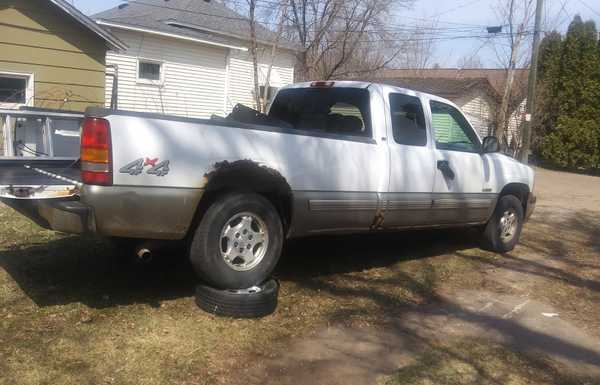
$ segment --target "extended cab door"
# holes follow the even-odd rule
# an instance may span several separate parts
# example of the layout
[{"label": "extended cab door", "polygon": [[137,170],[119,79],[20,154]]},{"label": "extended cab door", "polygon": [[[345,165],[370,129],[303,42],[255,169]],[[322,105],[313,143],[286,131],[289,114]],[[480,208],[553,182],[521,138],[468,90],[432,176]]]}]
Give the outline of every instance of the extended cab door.
[{"label": "extended cab door", "polygon": [[388,118],[388,144],[390,152],[390,184],[389,191],[386,195],[386,205],[384,227],[389,228],[417,226],[424,226],[432,224],[434,220],[432,213],[432,196],[435,170],[434,161],[433,143],[427,132],[426,121],[426,116],[421,99],[412,91],[401,92],[391,89],[386,94],[386,104],[389,110],[386,114]]},{"label": "extended cab door", "polygon": [[309,86],[290,86],[278,92],[269,112],[269,116],[287,123],[294,128],[286,130],[286,135],[273,135],[273,142],[264,142],[271,144],[260,152],[263,157],[268,159],[271,150],[292,189],[293,199],[291,232],[292,236],[330,232],[353,232],[370,230],[376,222],[381,203],[380,195],[388,190],[389,165],[388,150],[385,140],[385,113],[380,94],[367,83],[363,85],[343,82],[314,82]]},{"label": "extended cab door", "polygon": [[484,181],[486,173],[482,156],[480,152],[481,144],[479,137],[462,113],[454,106],[438,100],[430,100],[429,105],[431,124],[435,148],[435,172],[433,214],[437,224],[459,224],[484,222],[487,218],[494,201],[495,196],[489,193]]}]

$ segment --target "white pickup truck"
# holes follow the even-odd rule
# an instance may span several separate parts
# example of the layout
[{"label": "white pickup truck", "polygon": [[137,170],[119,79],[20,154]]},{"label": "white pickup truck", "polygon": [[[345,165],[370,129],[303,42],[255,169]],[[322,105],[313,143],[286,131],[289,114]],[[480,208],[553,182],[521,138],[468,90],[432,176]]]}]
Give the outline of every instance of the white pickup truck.
[{"label": "white pickup truck", "polygon": [[[324,233],[347,233],[455,226],[479,226],[484,246],[501,253],[511,250],[518,241],[523,224],[535,207],[533,169],[499,153],[497,140],[489,136],[482,141],[459,109],[446,99],[401,88],[363,82],[338,81],[296,84],[279,90],[266,116],[239,108],[227,118],[197,119],[94,108],[88,109],[82,125],[79,175],[66,165],[53,167],[50,171],[32,161],[10,161],[11,172],[0,178],[0,199],[46,227],[62,232],[87,233],[144,240],[186,240],[192,265],[200,277],[218,288],[248,288],[265,280],[277,264],[284,239]],[[47,177],[50,182],[27,183],[28,174]],[[14,170],[25,165],[27,176]]]}]

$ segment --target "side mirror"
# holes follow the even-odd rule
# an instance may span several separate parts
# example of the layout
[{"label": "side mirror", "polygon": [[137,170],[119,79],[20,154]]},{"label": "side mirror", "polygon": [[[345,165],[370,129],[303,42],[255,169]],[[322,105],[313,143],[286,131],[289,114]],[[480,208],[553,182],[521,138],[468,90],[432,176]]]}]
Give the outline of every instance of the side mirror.
[{"label": "side mirror", "polygon": [[498,152],[500,151],[500,147],[498,139],[494,136],[488,136],[483,139],[482,149],[482,153],[493,153]]}]

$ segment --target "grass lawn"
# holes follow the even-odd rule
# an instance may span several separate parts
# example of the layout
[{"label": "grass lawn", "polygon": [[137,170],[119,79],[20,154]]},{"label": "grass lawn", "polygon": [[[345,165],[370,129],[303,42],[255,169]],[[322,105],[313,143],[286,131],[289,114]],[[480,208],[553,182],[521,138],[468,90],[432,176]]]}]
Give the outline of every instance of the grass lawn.
[{"label": "grass lawn", "polygon": [[[186,260],[176,256],[166,256],[168,262],[153,268],[119,262],[118,251],[103,239],[62,235],[43,230],[4,205],[0,210],[0,384],[349,384],[357,383],[402,384],[600,384],[593,369],[600,366],[600,357],[594,347],[600,340],[600,204],[594,207],[600,188],[598,178],[539,170],[540,204],[532,221],[526,227],[520,247],[505,257],[479,250],[473,231],[428,231],[303,239],[288,243],[276,274],[282,284],[277,313],[260,320],[234,320],[206,315],[195,306],[193,296],[195,278]],[[392,359],[384,365],[368,344],[358,348],[357,333],[384,346],[386,339],[398,338],[397,343],[385,345]],[[331,330],[341,333],[326,348],[322,345]],[[547,308],[560,315],[554,318],[539,316]],[[568,187],[555,182],[573,177]],[[372,357],[374,364],[359,364]]]}]

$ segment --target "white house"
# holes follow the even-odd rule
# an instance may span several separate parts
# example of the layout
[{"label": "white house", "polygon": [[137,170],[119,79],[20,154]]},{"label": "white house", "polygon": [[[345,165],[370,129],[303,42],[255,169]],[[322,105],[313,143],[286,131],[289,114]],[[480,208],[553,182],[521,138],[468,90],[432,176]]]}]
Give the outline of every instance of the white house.
[{"label": "white house", "polygon": [[[106,79],[106,102],[109,107],[112,95],[114,72],[118,80],[117,102],[120,109],[171,114],[190,117],[208,118],[213,114],[226,115],[238,102],[255,108],[253,69],[249,46],[249,23],[242,16],[215,0],[145,0],[130,2],[93,16],[97,23],[108,29],[128,46],[127,50],[107,52],[106,63],[110,74]],[[267,68],[273,63],[269,85],[277,88],[294,82],[295,44],[279,39],[275,56],[270,55],[276,37],[273,32],[257,26],[257,39],[262,53],[259,59],[259,79],[261,86],[266,83]]]}]

